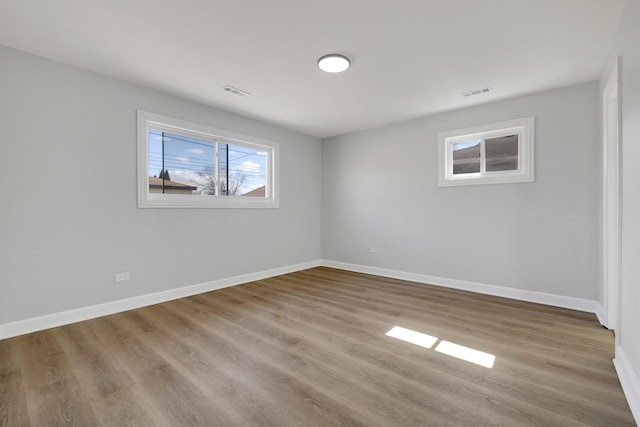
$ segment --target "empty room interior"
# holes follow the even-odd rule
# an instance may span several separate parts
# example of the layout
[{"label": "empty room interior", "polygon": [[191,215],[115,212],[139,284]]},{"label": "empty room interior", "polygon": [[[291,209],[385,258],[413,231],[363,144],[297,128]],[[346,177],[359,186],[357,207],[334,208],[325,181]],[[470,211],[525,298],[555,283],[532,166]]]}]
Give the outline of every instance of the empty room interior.
[{"label": "empty room interior", "polygon": [[129,2],[21,0],[0,3],[0,426],[634,426],[640,421],[640,0],[274,1],[134,0]]}]

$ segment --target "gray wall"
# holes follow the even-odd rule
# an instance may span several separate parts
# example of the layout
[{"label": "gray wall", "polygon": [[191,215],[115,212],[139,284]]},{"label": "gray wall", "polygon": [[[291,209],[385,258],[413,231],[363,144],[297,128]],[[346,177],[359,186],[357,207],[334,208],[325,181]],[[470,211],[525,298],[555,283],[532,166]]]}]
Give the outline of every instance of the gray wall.
[{"label": "gray wall", "polygon": [[[320,259],[320,140],[314,138],[6,48],[0,48],[0,324],[8,322],[278,267]],[[142,109],[236,132],[280,142],[281,209],[136,209],[136,109]],[[114,284],[114,273],[131,271],[132,280]]]},{"label": "gray wall", "polygon": [[[380,128],[323,140],[322,149],[322,250],[324,259],[519,289],[594,300],[598,300],[599,248],[600,157],[598,101],[598,84],[591,83],[432,116]],[[439,188],[437,184],[437,133],[444,131],[517,118],[535,115],[535,182],[529,183]],[[378,247],[378,253],[369,253],[370,246]]]},{"label": "gray wall", "polygon": [[[618,334],[621,348],[634,371],[636,388],[635,414],[640,422],[640,390],[640,333],[638,329],[640,322],[640,111],[640,48],[638,43],[640,39],[640,1],[625,1],[623,9],[608,61],[608,66],[604,69],[609,70],[618,54],[622,57],[621,93],[622,107],[622,224],[621,261],[621,316]],[[605,84],[608,77],[607,71],[602,79]],[[618,350],[615,357],[619,356]]]}]

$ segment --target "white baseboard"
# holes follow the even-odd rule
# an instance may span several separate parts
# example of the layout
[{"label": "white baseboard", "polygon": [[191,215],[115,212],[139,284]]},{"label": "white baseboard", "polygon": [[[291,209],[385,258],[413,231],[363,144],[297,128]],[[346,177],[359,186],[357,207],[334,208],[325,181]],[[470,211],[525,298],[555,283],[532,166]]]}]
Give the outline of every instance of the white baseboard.
[{"label": "white baseboard", "polygon": [[626,354],[622,346],[616,346],[615,357],[613,362],[621,384],[624,393],[632,413],[635,419],[636,423],[640,425],[640,380],[639,373],[634,371],[633,367]]},{"label": "white baseboard", "polygon": [[317,260],[309,262],[262,271],[213,281],[106,303],[7,323],[0,325],[0,339],[3,339],[103,316],[215,290],[315,267],[322,265],[333,268],[429,284],[538,303],[594,313],[598,313],[599,302],[595,301],[484,284],[459,280],[346,263],[328,260]]},{"label": "white baseboard", "polygon": [[328,267],[362,273],[440,286],[513,299],[582,311],[596,314],[600,303],[597,301],[538,292],[498,286],[466,281],[406,272],[327,260],[323,260],[322,265]]},{"label": "white baseboard", "polygon": [[177,299],[215,290],[302,270],[320,266],[322,262],[319,260],[252,273],[179,288],[110,302],[22,320],[8,323],[0,324],[0,339],[3,339],[38,331],[94,318]]}]

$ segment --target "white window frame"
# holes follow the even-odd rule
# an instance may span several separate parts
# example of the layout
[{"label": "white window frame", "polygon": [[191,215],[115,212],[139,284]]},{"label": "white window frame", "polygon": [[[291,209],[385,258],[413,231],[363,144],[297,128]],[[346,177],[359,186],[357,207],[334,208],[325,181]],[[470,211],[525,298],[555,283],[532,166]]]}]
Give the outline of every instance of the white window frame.
[{"label": "white window frame", "polygon": [[[142,110],[137,110],[137,120],[138,134],[137,139],[138,161],[137,170],[138,192],[138,208],[279,208],[279,186],[278,171],[279,143],[229,131],[198,124]],[[267,153],[265,164],[266,176],[265,191],[266,197],[222,196],[217,190],[216,195],[197,195],[149,193],[149,133],[151,129],[165,131],[215,142],[235,144],[259,148]]]},{"label": "white window frame", "polygon": [[[452,186],[533,182],[534,178],[534,116],[524,118],[494,123],[438,133],[438,186]],[[485,140],[514,134],[518,134],[518,170],[486,172],[485,151]],[[480,161],[481,169],[479,173],[453,174],[453,144],[471,140],[481,140],[481,156]]]}]

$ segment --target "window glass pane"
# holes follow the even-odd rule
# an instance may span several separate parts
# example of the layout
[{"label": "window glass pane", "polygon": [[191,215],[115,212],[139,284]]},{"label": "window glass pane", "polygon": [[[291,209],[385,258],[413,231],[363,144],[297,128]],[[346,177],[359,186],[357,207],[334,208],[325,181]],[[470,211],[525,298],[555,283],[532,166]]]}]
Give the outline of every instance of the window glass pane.
[{"label": "window glass pane", "polygon": [[499,171],[505,171],[518,170],[518,134],[488,139],[485,140],[485,148],[486,170],[488,172]]},{"label": "window glass pane", "polygon": [[239,145],[221,143],[219,148],[222,195],[266,198],[266,185],[267,181],[266,168],[267,152],[262,148]]},{"label": "window glass pane", "polygon": [[474,141],[469,141],[457,142],[452,144],[453,158],[453,174],[455,175],[459,174],[476,173],[480,173],[480,150],[481,144],[479,140]]},{"label": "window glass pane", "polygon": [[169,133],[156,130],[149,130],[149,193],[181,194],[196,195],[208,195],[215,194],[215,142],[202,140],[186,136]]}]

